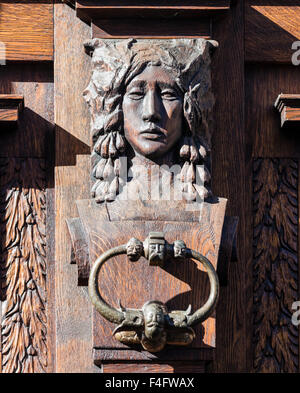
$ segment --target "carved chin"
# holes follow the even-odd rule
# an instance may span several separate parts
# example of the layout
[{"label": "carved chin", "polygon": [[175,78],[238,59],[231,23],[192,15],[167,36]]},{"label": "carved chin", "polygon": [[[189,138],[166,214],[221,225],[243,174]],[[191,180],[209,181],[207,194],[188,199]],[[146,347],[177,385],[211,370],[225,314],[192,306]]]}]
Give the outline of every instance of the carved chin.
[{"label": "carved chin", "polygon": [[145,329],[145,336],[150,340],[156,340],[160,338],[162,336],[164,329],[160,327],[154,326],[156,327],[150,327]]},{"label": "carved chin", "polygon": [[134,146],[133,144],[132,146],[133,150],[145,157],[148,158],[158,158],[162,156],[167,152],[172,149],[173,146],[168,145],[166,141],[167,140],[148,140],[143,138],[140,142]]},{"label": "carved chin", "polygon": [[142,335],[141,342],[142,347],[147,351],[153,353],[161,351],[165,346],[167,342],[167,333],[164,331],[162,331],[160,337],[155,340],[151,339],[150,339],[144,334]]}]

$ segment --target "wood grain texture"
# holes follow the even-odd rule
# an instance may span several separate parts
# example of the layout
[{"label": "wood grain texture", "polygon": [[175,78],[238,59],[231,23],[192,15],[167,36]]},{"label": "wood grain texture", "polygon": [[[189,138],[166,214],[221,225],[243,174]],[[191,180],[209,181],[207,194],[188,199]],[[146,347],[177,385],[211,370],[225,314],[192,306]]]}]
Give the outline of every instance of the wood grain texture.
[{"label": "wood grain texture", "polygon": [[[82,227],[80,218],[66,219],[72,245],[71,263],[76,263],[78,270],[78,285],[87,286],[90,270],[90,260],[88,248],[88,239]],[[219,253],[217,269],[220,285],[223,286],[227,285],[230,262],[237,262],[236,237],[236,233],[238,225],[238,218],[225,216],[222,232],[221,244],[216,248],[219,249]],[[172,219],[176,218],[175,214],[172,214]],[[109,218],[112,218],[111,213]],[[155,221],[155,214],[153,218]]]},{"label": "wood grain texture", "polygon": [[110,348],[93,348],[95,364],[100,367],[105,363],[117,363],[125,361],[128,362],[132,361],[135,362],[150,362],[153,364],[160,362],[165,365],[171,362],[195,362],[193,363],[205,362],[207,366],[210,365],[215,357],[215,351],[211,348],[205,348],[187,351],[187,349],[171,347],[164,348],[163,356],[161,358],[158,354],[154,354],[146,351],[136,351],[123,349],[114,352],[117,356],[114,357]]},{"label": "wood grain texture", "polygon": [[287,94],[299,94],[300,75],[298,67],[283,65],[254,64],[252,65],[247,65],[246,72],[246,129],[247,145],[250,157],[277,157],[275,158],[296,157],[300,157],[300,141],[297,129],[293,130],[282,130],[280,124],[280,117],[277,110],[273,107],[276,99],[281,92]]},{"label": "wood grain texture", "polygon": [[[0,157],[14,165],[17,162],[26,162],[27,157],[32,164],[27,165],[28,174],[22,166],[14,175],[16,182],[20,180],[26,189],[34,188],[27,195],[20,194],[19,198],[25,210],[35,194],[38,199],[38,189],[36,189],[39,178],[38,164],[32,163],[40,161],[34,157],[40,158],[42,162],[47,161],[47,170],[44,174],[45,190],[47,186],[47,200],[49,188],[53,187],[50,158],[53,150],[53,69],[50,63],[9,63],[5,66],[1,66],[0,93],[14,97],[24,96],[24,102],[26,106],[19,115],[19,128],[13,132],[1,132]],[[53,259],[47,259],[50,254],[48,247],[46,252],[47,278],[46,286],[47,300],[46,304],[47,320],[42,322],[47,332],[47,359],[42,360],[47,364],[47,368],[38,364],[38,351],[35,356],[31,356],[31,365],[29,364],[30,356],[25,351],[25,357],[18,359],[18,352],[23,347],[16,345],[16,358],[12,354],[12,348],[8,354],[12,359],[10,364],[7,360],[5,367],[11,370],[18,363],[24,366],[22,370],[25,371],[25,363],[28,371],[30,367],[34,367],[34,372],[42,371],[42,366],[47,372],[53,370],[53,358],[55,351],[53,344],[53,332],[52,325],[55,319],[55,311],[53,307],[54,277],[53,272]],[[47,239],[46,244],[51,249],[50,240],[55,231],[49,230],[49,217],[53,216],[55,210],[47,204],[46,224],[48,228],[46,232]],[[28,255],[32,255],[30,236],[27,230],[27,240]],[[10,203],[18,200],[16,189],[11,197]],[[20,335],[22,335],[26,330],[19,321],[17,326],[21,326]],[[29,304],[28,297],[24,292],[23,296],[25,300],[24,307]],[[14,218],[20,222],[16,225],[22,225],[22,215]],[[32,318],[30,337],[34,335],[34,330],[32,326],[34,319]],[[16,214],[23,212],[16,206]],[[35,291],[29,290],[35,298]],[[20,229],[20,233],[26,229],[24,223],[24,228]],[[10,340],[7,336],[7,346]],[[8,316],[6,323],[10,323]],[[27,350],[25,344],[23,349]],[[11,332],[15,333],[16,328]]]},{"label": "wood grain texture", "polygon": [[32,373],[45,372],[47,368],[47,345],[46,341],[47,329],[46,296],[46,239],[45,226],[46,222],[45,173],[45,164],[44,160],[1,158],[0,163],[1,186],[0,190],[1,216],[1,300],[5,301],[3,310],[1,339],[2,345],[2,372],[9,373]]},{"label": "wood grain texture", "polygon": [[77,7],[92,6],[101,6],[105,7],[107,6],[116,7],[131,6],[133,7],[138,6],[147,8],[148,7],[176,7],[180,8],[189,7],[214,8],[229,8],[230,6],[231,0],[97,0],[97,4],[92,0],[75,0],[76,5]]},{"label": "wood grain texture", "polygon": [[219,252],[218,262],[217,269],[217,273],[219,278],[219,282],[221,286],[228,286],[228,281],[229,267],[231,262],[237,262],[237,249],[236,242],[238,226],[239,217],[230,217],[226,216],[224,222],[220,247]]},{"label": "wood grain texture", "polygon": [[89,82],[90,59],[84,52],[83,44],[90,36],[90,28],[76,17],[74,10],[65,4],[55,4],[55,43],[56,53],[54,66],[55,74],[55,121],[56,125],[55,190],[55,206],[56,210],[55,223],[55,274],[56,284],[55,288],[56,330],[56,372],[93,372],[96,368],[93,363],[92,350],[92,306],[85,288],[77,287],[77,266],[70,265],[71,245],[65,220],[77,216],[75,200],[89,197],[89,156],[90,152],[89,143],[89,121],[88,110],[81,94]]},{"label": "wood grain texture", "polygon": [[11,95],[0,94],[0,121],[1,129],[4,130],[9,126],[13,125],[14,126],[17,124],[19,116],[19,112],[23,109],[24,104],[24,100],[23,96]]},{"label": "wood grain texture", "polygon": [[[126,210],[119,209],[119,203],[113,206],[115,202],[106,206],[98,205],[92,200],[77,202],[81,220],[84,226],[85,232],[89,234],[90,253],[92,261],[109,248],[127,242],[131,236],[144,240],[150,231],[163,231],[166,235],[166,239],[170,242],[180,238],[186,242],[187,246],[198,251],[207,257],[216,268],[217,260],[217,251],[220,244],[225,205],[224,201],[214,205],[215,213],[210,213],[213,218],[212,222],[202,219],[200,224],[198,215],[194,222],[172,221],[164,221],[159,216],[159,211],[164,212],[160,202],[151,202],[156,209],[158,216],[151,219],[151,207],[144,208],[143,212],[146,217],[144,221],[140,221],[142,202],[127,201]],[[133,264],[123,257],[120,262],[119,258],[114,258],[104,266],[100,275],[99,286],[106,300],[114,306],[118,308],[118,299],[122,299],[122,303],[127,307],[140,308],[146,301],[156,299],[165,302],[170,310],[177,309],[186,309],[190,303],[194,311],[198,308],[207,300],[209,292],[209,285],[207,277],[200,263],[193,261],[185,261],[167,264],[163,269],[147,266],[144,260]],[[95,361],[99,361],[105,357],[105,360],[125,359],[126,355],[123,350],[127,349],[127,359],[150,359],[173,360],[175,355],[178,360],[193,358],[198,359],[203,359],[201,351],[192,349],[199,348],[211,349],[215,347],[215,320],[214,315],[195,329],[197,337],[188,349],[181,348],[180,351],[173,348],[157,354],[150,354],[143,351],[134,351],[114,339],[111,332],[116,327],[94,312],[94,346],[97,350]],[[207,350],[204,355],[205,360],[211,360],[213,355],[208,356]],[[101,348],[110,350],[101,355]],[[114,215],[123,216],[122,221],[118,220]],[[181,214],[187,215],[184,207]],[[134,211],[138,217],[134,220]],[[98,216],[96,222],[92,217]],[[170,220],[174,215],[169,215]]]},{"label": "wood grain texture", "polygon": [[1,134],[0,156],[13,157],[27,157],[44,158],[49,155],[49,150],[51,145],[50,141],[53,134],[53,66],[49,63],[11,63],[5,66],[1,66],[0,93],[5,95],[8,93],[14,96],[24,96],[24,108],[19,114],[19,126],[17,132],[6,132]]},{"label": "wood grain texture", "polygon": [[47,373],[55,373],[56,349],[56,326],[55,291],[55,225],[55,203],[53,183],[53,166],[48,162],[48,167],[52,174],[47,173],[48,184],[46,193],[47,207],[46,213],[47,217],[46,223],[47,245],[46,249],[47,261],[47,314],[48,318],[47,331],[48,357],[48,362]]},{"label": "wood grain texture", "polygon": [[230,6],[230,1],[226,0],[219,0],[209,1],[204,0],[175,1],[158,1],[154,0],[145,2],[135,1],[117,1],[109,2],[105,1],[97,2],[96,6],[94,2],[87,0],[78,0],[76,3],[76,10],[77,16],[88,22],[101,18],[107,19],[108,18],[159,18],[193,18],[223,13],[229,10]]},{"label": "wood grain texture", "polygon": [[300,39],[300,31],[299,27],[300,21],[300,6],[298,1],[290,0],[284,2],[280,0],[267,0],[263,1],[249,0],[245,0],[245,60],[248,62],[263,62],[291,64],[291,58],[294,52],[292,49],[292,43]]},{"label": "wood grain texture", "polygon": [[22,96],[17,95],[13,94],[0,94],[0,108],[9,107],[15,108],[22,109],[24,105],[24,97]]},{"label": "wood grain texture", "polygon": [[0,109],[0,123],[2,127],[9,124],[9,123],[13,123],[15,124],[18,120],[18,113],[19,113],[18,109],[7,108],[5,109]]},{"label": "wood grain texture", "polygon": [[281,128],[287,129],[290,128],[299,127],[300,123],[300,94],[280,94],[277,98],[275,104],[274,102],[274,106],[280,114],[281,122]]},{"label": "wood grain texture", "polygon": [[253,242],[253,268],[254,318],[254,371],[259,372],[298,372],[299,337],[298,328],[291,323],[292,312],[291,308],[294,301],[298,300],[298,162],[294,159],[269,159],[255,159],[253,167],[253,211],[254,215]]},{"label": "wood grain texture", "polygon": [[[212,38],[219,42],[219,46],[212,60],[212,87],[216,100],[214,112],[214,121],[215,127],[212,142],[212,190],[215,195],[220,195],[228,199],[226,215],[239,217],[239,223],[237,237],[238,252],[238,263],[231,263],[229,267],[227,287],[221,287],[220,298],[216,312],[217,317],[216,326],[216,358],[213,364],[213,370],[217,372],[237,372],[246,371],[247,345],[248,334],[246,328],[246,322],[245,303],[246,299],[245,288],[245,163],[244,101],[244,30],[243,1],[238,1],[227,16],[213,25],[213,34]],[[234,108],[232,111],[227,108]]]},{"label": "wood grain texture", "polygon": [[5,44],[6,61],[53,61],[53,1],[49,0],[38,2],[29,2],[25,0],[15,2],[11,0],[0,0],[0,41]]},{"label": "wood grain texture", "polygon": [[[247,219],[247,226],[246,233],[253,233],[253,198],[252,194],[253,184],[253,161],[258,157],[264,157],[268,159],[273,157],[277,159],[289,157],[299,158],[299,138],[297,135],[298,130],[287,130],[285,131],[280,128],[280,116],[274,107],[274,103],[276,98],[280,92],[288,92],[292,94],[299,93],[298,87],[300,81],[297,67],[285,65],[257,64],[248,64],[245,69],[246,81],[246,99],[245,103],[246,113],[246,127],[245,131],[246,139],[246,156],[247,170],[245,178],[247,183],[246,189],[251,191],[246,194],[247,202],[245,205],[245,212]],[[253,290],[253,240],[247,235],[245,244],[247,265],[246,270],[246,291],[247,295],[246,300],[247,315],[253,315],[253,299],[254,295]],[[248,351],[247,360],[247,370],[253,370],[255,345],[247,334]],[[253,318],[247,318],[247,332],[253,331]]]},{"label": "wood grain texture", "polygon": [[103,373],[154,373],[152,374],[159,373],[205,373],[205,362],[194,363],[196,362],[170,362],[169,364],[165,364],[137,363],[103,363]]},{"label": "wood grain texture", "polygon": [[71,263],[76,263],[78,270],[78,286],[87,286],[90,272],[90,263],[88,245],[87,241],[87,237],[83,230],[80,219],[78,218],[74,218],[68,219],[66,221],[72,244],[72,248]]},{"label": "wood grain texture", "polygon": [[282,126],[285,127],[292,126],[299,127],[300,123],[300,108],[296,108],[288,107],[288,105],[285,109],[285,117],[282,123]]},{"label": "wood grain texture", "polygon": [[118,20],[118,24],[112,19],[104,19],[94,20],[92,24],[92,34],[93,38],[127,38],[131,37],[136,38],[170,38],[179,37],[190,38],[194,37],[211,38],[211,23],[210,19],[201,19],[199,18],[179,21],[181,22],[179,24],[177,20],[171,19],[163,19],[126,18]]},{"label": "wood grain texture", "polygon": [[[164,302],[170,310],[186,310],[191,303],[193,312],[203,305],[209,294],[209,285],[208,278],[200,263],[192,261],[186,261],[179,263],[174,261],[162,269],[150,267],[144,259],[134,264],[129,262],[126,257],[121,258],[115,258],[104,266],[100,275],[99,286],[108,302],[118,308],[118,299],[122,300],[123,306],[131,308],[141,308],[144,303],[149,300],[158,300]],[[216,269],[216,254],[208,231],[200,227],[198,223],[177,223],[153,221],[149,222],[137,222],[125,222],[105,223],[107,236],[104,231],[90,234],[90,238],[93,245],[93,250],[91,256],[92,260],[114,245],[126,243],[130,237],[135,237],[141,240],[146,238],[150,231],[161,231],[165,233],[169,242],[179,239],[185,241],[188,247],[198,251],[209,259]],[[94,346],[100,348],[126,348],[127,346],[118,342],[113,338],[112,333],[115,326],[104,320],[100,315],[95,315],[94,322],[94,331],[95,335]],[[201,325],[195,326],[196,337],[190,348],[215,347],[215,320],[214,315]],[[181,348],[178,352],[184,356],[185,349]],[[159,352],[158,357],[164,357]],[[199,351],[198,358],[202,356]]]}]

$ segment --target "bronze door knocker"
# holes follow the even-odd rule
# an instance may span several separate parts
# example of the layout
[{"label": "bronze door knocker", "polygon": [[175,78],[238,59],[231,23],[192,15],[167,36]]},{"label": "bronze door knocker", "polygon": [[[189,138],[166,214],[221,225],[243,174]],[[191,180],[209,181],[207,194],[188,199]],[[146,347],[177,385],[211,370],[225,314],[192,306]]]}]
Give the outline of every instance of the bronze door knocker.
[{"label": "bronze door knocker", "polygon": [[[128,345],[141,344],[144,349],[150,352],[157,352],[163,349],[166,344],[184,346],[190,344],[196,336],[192,327],[206,320],[213,312],[217,303],[219,292],[219,280],[214,268],[208,259],[199,253],[186,247],[185,243],[181,240],[176,240],[172,245],[165,241],[163,232],[150,232],[144,243],[137,239],[132,238],[125,244],[113,248],[103,253],[96,261],[91,270],[89,278],[89,295],[93,304],[98,312],[109,321],[118,325],[114,332],[114,337],[121,342]],[[128,309],[123,307],[120,301],[120,311],[105,302],[100,293],[98,286],[98,278],[101,267],[111,258],[126,253],[130,261],[136,262],[142,255],[149,261],[150,265],[163,267],[164,261],[170,258],[194,258],[204,265],[207,270],[210,283],[210,294],[205,304],[191,315],[191,305],[186,311],[178,310],[169,312],[165,304],[159,301],[147,301],[141,309]]]}]

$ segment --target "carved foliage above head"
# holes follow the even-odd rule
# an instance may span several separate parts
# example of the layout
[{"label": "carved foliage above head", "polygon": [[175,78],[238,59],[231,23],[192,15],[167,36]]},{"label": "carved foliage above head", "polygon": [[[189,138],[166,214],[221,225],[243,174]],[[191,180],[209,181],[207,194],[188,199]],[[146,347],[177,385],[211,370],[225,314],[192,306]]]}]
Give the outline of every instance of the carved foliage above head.
[{"label": "carved foliage above head", "polygon": [[[216,42],[203,39],[137,40],[133,39],[121,40],[105,40],[95,39],[85,45],[92,53],[93,70],[90,82],[84,94],[91,113],[91,128],[93,145],[92,162],[92,175],[94,182],[91,195],[99,202],[113,200],[115,195],[120,193],[124,184],[121,174],[123,169],[121,157],[132,158],[139,156],[158,164],[167,163],[171,165],[178,164],[181,168],[182,190],[184,199],[195,201],[197,194],[204,198],[210,196],[209,183],[210,179],[209,166],[209,157],[212,128],[212,111],[214,100],[211,90],[210,64],[212,49],[218,46]],[[196,165],[202,165],[199,173],[202,186],[196,185]],[[131,166],[128,161],[127,168]]]}]

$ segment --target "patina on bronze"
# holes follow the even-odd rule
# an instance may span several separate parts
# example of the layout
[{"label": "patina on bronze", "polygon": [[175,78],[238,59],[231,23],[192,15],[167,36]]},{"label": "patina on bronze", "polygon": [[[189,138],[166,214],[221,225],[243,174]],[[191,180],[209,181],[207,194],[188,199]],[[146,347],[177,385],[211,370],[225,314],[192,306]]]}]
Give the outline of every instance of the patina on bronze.
[{"label": "patina on bronze", "polygon": [[[219,292],[219,280],[214,268],[208,259],[199,253],[186,247],[183,241],[178,240],[171,244],[167,243],[162,232],[151,232],[143,243],[137,239],[131,238],[128,243],[113,248],[105,252],[97,259],[92,268],[89,279],[89,294],[93,304],[98,312],[109,321],[118,325],[114,332],[115,338],[121,342],[129,345],[134,344],[141,344],[144,349],[150,352],[157,352],[163,349],[166,344],[173,345],[188,345],[193,341],[195,334],[192,327],[206,320],[213,312],[217,303]],[[126,253],[131,261],[137,261],[142,255],[151,263],[160,266],[168,258],[193,258],[201,262],[207,270],[211,287],[209,297],[203,306],[191,315],[191,306],[185,311],[177,310],[169,312],[165,304],[155,300],[146,302],[141,309],[127,309],[120,304],[120,311],[113,307],[104,301],[98,287],[98,278],[102,265],[111,258]]]}]

